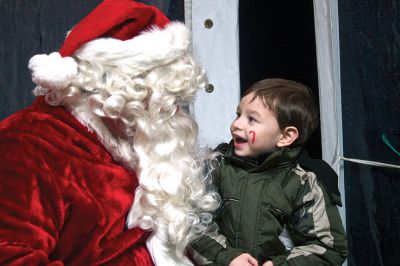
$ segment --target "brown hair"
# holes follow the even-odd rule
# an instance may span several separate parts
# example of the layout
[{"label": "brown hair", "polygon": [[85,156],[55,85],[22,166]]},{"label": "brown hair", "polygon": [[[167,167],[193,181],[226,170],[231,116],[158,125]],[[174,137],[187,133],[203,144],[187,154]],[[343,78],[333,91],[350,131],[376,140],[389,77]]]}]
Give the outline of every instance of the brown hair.
[{"label": "brown hair", "polygon": [[275,113],[276,115],[279,126],[282,130],[289,126],[295,126],[299,132],[299,136],[297,140],[292,143],[291,147],[303,145],[318,125],[318,112],[310,89],[301,83],[289,80],[274,78],[258,81],[245,91],[244,97],[254,92],[254,97],[252,101],[256,98],[261,98],[264,105]]}]

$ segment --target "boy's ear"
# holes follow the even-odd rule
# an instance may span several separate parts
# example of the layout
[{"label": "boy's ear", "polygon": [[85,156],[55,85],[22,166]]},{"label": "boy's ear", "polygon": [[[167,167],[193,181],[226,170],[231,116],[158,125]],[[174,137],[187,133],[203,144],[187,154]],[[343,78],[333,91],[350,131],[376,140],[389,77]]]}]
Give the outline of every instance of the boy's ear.
[{"label": "boy's ear", "polygon": [[288,126],[290,127],[286,127],[282,132],[282,135],[277,144],[277,147],[281,148],[282,147],[287,147],[291,145],[299,136],[299,133],[296,127],[292,126]]}]

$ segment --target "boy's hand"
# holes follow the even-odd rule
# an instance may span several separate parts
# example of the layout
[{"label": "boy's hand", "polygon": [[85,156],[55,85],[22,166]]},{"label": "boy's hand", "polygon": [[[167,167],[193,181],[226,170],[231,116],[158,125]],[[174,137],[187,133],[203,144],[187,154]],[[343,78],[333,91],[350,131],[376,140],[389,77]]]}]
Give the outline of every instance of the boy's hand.
[{"label": "boy's hand", "polygon": [[266,262],[261,266],[273,266],[273,262],[272,261],[268,261]]},{"label": "boy's hand", "polygon": [[229,263],[229,266],[258,266],[258,261],[249,254],[247,253],[245,253],[240,255],[234,259]]}]

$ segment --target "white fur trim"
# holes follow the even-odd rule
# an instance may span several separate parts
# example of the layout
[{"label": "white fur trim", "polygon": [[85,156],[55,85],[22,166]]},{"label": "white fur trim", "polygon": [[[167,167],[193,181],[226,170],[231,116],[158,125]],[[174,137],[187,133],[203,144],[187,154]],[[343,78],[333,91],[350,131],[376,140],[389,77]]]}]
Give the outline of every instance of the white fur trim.
[{"label": "white fur trim", "polygon": [[129,40],[123,41],[112,38],[99,38],[87,43],[80,48],[75,54],[81,58],[101,65],[109,65],[124,69],[129,73],[134,75],[161,65],[167,64],[180,57],[189,49],[190,43],[189,32],[185,25],[179,22],[171,22],[163,29],[155,27]]},{"label": "white fur trim", "polygon": [[62,57],[58,52],[54,52],[49,55],[43,54],[33,56],[30,60],[28,66],[32,73],[32,78],[33,82],[42,87],[48,89],[63,89],[69,85],[73,77],[77,74],[78,66],[74,59],[70,57]]}]

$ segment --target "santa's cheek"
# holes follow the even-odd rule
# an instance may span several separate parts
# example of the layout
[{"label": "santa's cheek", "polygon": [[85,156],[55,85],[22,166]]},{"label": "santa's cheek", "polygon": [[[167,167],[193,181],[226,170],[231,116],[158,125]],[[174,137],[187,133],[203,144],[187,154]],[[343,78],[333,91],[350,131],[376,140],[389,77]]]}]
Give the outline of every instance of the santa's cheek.
[{"label": "santa's cheek", "polygon": [[251,134],[251,142],[253,145],[256,139],[256,134],[254,130],[250,130],[249,133],[250,136]]}]

